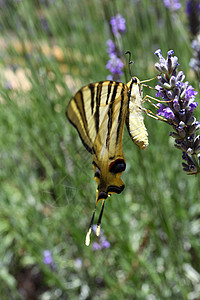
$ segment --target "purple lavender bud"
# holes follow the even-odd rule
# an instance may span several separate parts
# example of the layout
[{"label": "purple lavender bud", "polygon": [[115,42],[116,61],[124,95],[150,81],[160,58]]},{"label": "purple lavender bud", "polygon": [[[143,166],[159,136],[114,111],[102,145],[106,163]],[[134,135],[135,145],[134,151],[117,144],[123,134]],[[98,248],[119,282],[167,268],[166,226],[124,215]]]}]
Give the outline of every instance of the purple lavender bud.
[{"label": "purple lavender bud", "polygon": [[176,149],[183,151],[181,146],[175,143],[174,146]]},{"label": "purple lavender bud", "polygon": [[181,138],[179,134],[174,132],[170,132],[170,136],[172,136],[174,138],[180,140],[178,139],[182,140],[182,136]]},{"label": "purple lavender bud", "polygon": [[198,103],[196,102],[191,103],[189,105],[191,113],[192,112],[195,110],[198,105]]},{"label": "purple lavender bud", "polygon": [[174,93],[177,98],[179,97],[180,93],[180,85],[178,82],[174,88]]},{"label": "purple lavender bud", "polygon": [[157,75],[159,76],[157,77],[159,81],[159,84],[163,84],[168,81],[163,77],[161,75]]},{"label": "purple lavender bud", "polygon": [[[181,92],[180,96],[180,100],[181,99],[185,98],[186,93],[186,89],[185,89]],[[185,100],[187,100],[186,98]]]},{"label": "purple lavender bud", "polygon": [[191,135],[200,129],[200,123],[198,122],[197,122],[193,123],[193,124],[189,126],[188,130],[188,134]]},{"label": "purple lavender bud", "polygon": [[192,123],[196,121],[196,119],[193,115],[193,112],[189,111],[187,113],[187,125],[191,125]]},{"label": "purple lavender bud", "polygon": [[166,91],[166,94],[169,99],[170,100],[174,99],[174,94],[171,89],[170,91]]},{"label": "purple lavender bud", "polygon": [[109,74],[106,79],[112,81],[113,81],[113,75]]},{"label": "purple lavender bud", "polygon": [[172,60],[172,70],[173,68],[175,72],[176,71],[176,67],[177,68],[179,64],[178,63],[178,57],[175,56],[171,58]]},{"label": "purple lavender bud", "polygon": [[93,242],[93,250],[95,251],[103,249],[102,248],[100,244],[96,242]]},{"label": "purple lavender bud", "polygon": [[175,147],[185,152],[186,152],[188,148],[184,141],[183,142],[183,138],[180,139],[182,140],[178,140],[176,139],[175,141],[176,145],[175,143]]},{"label": "purple lavender bud", "polygon": [[174,53],[174,51],[173,50],[169,50],[167,53],[167,57],[170,58],[171,58],[171,57]]},{"label": "purple lavender bud", "polygon": [[175,51],[172,50],[168,51],[167,60],[167,64],[168,72],[172,72],[171,71],[173,67],[172,64],[172,60],[171,56],[172,56],[174,52]]},{"label": "purple lavender bud", "polygon": [[164,88],[160,85],[156,85],[155,88],[157,91],[162,91],[163,89]]},{"label": "purple lavender bud", "polygon": [[169,107],[165,107],[162,105],[160,105],[160,109],[158,109],[157,113],[159,114],[157,115],[163,116],[167,119],[173,120],[175,116],[173,112]]},{"label": "purple lavender bud", "polygon": [[187,164],[183,163],[182,162],[183,170],[184,171],[188,173],[190,172],[189,166]]},{"label": "purple lavender bud", "polygon": [[115,51],[115,46],[114,42],[110,39],[109,40],[108,39],[106,43],[108,48],[107,47],[107,52],[110,54],[116,54]]},{"label": "purple lavender bud", "polygon": [[110,246],[110,242],[106,240],[104,242],[103,240],[102,247],[103,248],[109,248]]},{"label": "purple lavender bud", "polygon": [[188,148],[193,148],[194,144],[194,139],[195,137],[193,133],[192,135],[188,137],[188,144],[187,142]]},{"label": "purple lavender bud", "polygon": [[166,64],[160,63],[160,71],[164,73],[167,73],[168,72],[168,68],[167,68]]},{"label": "purple lavender bud", "polygon": [[181,137],[184,138],[186,136],[185,129],[184,131],[183,127],[179,126],[177,129],[178,132]]},{"label": "purple lavender bud", "polygon": [[191,163],[191,159],[187,153],[185,152],[183,152],[182,157],[186,162]]},{"label": "purple lavender bud", "polygon": [[180,9],[181,5],[178,0],[163,0],[165,6],[171,11],[176,11]]},{"label": "purple lavender bud", "polygon": [[159,63],[155,63],[155,68],[160,72],[161,72],[160,65]]},{"label": "purple lavender bud", "polygon": [[191,155],[194,153],[193,149],[192,148],[188,148],[187,151],[188,154]]},{"label": "purple lavender bud", "polygon": [[106,68],[110,70],[109,71],[113,74],[123,75],[121,74],[123,74],[122,67],[123,69],[124,65],[120,58],[117,57],[116,54],[112,53],[111,55],[110,53],[110,58],[108,62],[107,63]]},{"label": "purple lavender bud", "polygon": [[47,250],[44,250],[43,254],[44,258],[43,256],[43,262],[48,265],[49,265],[53,262],[52,259],[51,255],[51,251]]},{"label": "purple lavender bud", "polygon": [[176,112],[179,112],[180,108],[180,105],[177,98],[176,97],[173,101],[173,107]]},{"label": "purple lavender bud", "polygon": [[195,139],[194,144],[194,148],[199,147],[200,145],[200,135],[198,135]]},{"label": "purple lavender bud", "polygon": [[164,83],[164,88],[168,90],[171,90],[171,85],[168,83]]},{"label": "purple lavender bud", "polygon": [[193,85],[189,85],[186,90],[186,99],[191,99],[191,98],[195,99],[195,96],[199,93],[194,90],[194,87],[191,86]]},{"label": "purple lavender bud", "polygon": [[194,174],[195,173],[197,173],[197,169],[195,165],[196,164],[192,164],[190,165],[189,166],[190,172]]},{"label": "purple lavender bud", "polygon": [[188,164],[189,172],[194,173],[198,172],[197,171],[197,167],[196,169],[195,163],[191,157],[185,152],[184,151],[182,157]]},{"label": "purple lavender bud", "polygon": [[197,154],[200,152],[200,145],[194,148],[194,153]]},{"label": "purple lavender bud", "polygon": [[179,71],[179,72],[176,79],[178,79],[176,80],[182,82],[185,78],[185,76],[183,72],[184,71]]},{"label": "purple lavender bud", "polygon": [[176,77],[175,76],[171,76],[170,81],[170,83],[171,87],[175,87],[176,83]]},{"label": "purple lavender bud", "polygon": [[163,95],[161,91],[160,91],[156,93],[156,97],[163,97]]},{"label": "purple lavender bud", "polygon": [[[183,109],[179,111],[179,120],[180,120],[182,121],[178,124],[182,124],[184,122],[186,122],[186,118],[185,109]],[[185,123],[183,124],[185,125],[181,125],[184,127],[186,126]]]},{"label": "purple lavender bud", "polygon": [[163,59],[164,61],[164,59],[161,53],[161,49],[159,49],[154,52],[154,53],[159,59]]},{"label": "purple lavender bud", "polygon": [[126,20],[119,14],[111,18],[110,22],[112,29],[113,34],[116,36],[119,34],[123,34],[126,30],[126,24],[125,26]]}]

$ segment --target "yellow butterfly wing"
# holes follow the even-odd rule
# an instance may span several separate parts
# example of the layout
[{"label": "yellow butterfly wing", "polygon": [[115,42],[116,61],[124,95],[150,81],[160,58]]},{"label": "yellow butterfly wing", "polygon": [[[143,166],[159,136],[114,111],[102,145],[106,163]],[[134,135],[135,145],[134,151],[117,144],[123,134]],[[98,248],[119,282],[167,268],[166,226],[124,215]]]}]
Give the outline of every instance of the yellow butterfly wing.
[{"label": "yellow butterfly wing", "polygon": [[124,188],[124,184],[120,178],[120,176],[125,169],[126,165],[122,149],[122,143],[123,131],[126,118],[127,110],[128,91],[128,87],[121,83],[116,83],[116,88],[118,84],[121,90],[120,94],[116,99],[113,95],[114,100],[110,102],[107,114],[105,116],[101,125],[97,136],[94,142],[93,151],[93,165],[95,172],[95,179],[98,185],[97,194],[97,201],[105,199],[112,193],[121,193]]},{"label": "yellow butterfly wing", "polygon": [[[93,156],[93,160],[94,176],[98,186],[97,189],[96,206],[102,199],[102,206],[99,218],[97,224],[97,235],[100,231],[101,216],[102,217],[105,199],[113,193],[121,193],[124,188],[124,184],[120,177],[126,167],[125,159],[123,154],[122,143],[123,132],[125,121],[130,135],[132,139],[140,148],[145,149],[148,144],[148,134],[143,120],[142,111],[142,93],[140,89],[140,82],[135,76],[126,85],[120,82],[108,81],[104,81],[90,84],[79,90],[71,100],[66,111],[66,116],[78,132],[84,146]],[[86,245],[89,245],[90,235],[95,213],[95,209],[92,218],[86,238]]]},{"label": "yellow butterfly wing", "polygon": [[[95,178],[98,186],[97,189],[96,206],[101,199],[103,202],[98,222],[98,232],[99,234],[101,218],[103,213],[104,201],[107,197],[113,193],[121,193],[124,188],[124,184],[120,178],[120,176],[125,169],[126,165],[122,149],[122,139],[124,126],[127,113],[128,89],[127,85],[118,82],[110,81],[106,81],[102,82],[94,83],[80,89],[71,100],[66,111],[66,116],[72,124],[77,130],[82,141],[87,150],[93,155],[93,163]],[[86,244],[89,245],[89,238],[94,218],[95,211],[94,211],[86,239]]]},{"label": "yellow butterfly wing", "polygon": [[122,89],[124,85],[123,83],[117,83],[113,81],[101,81],[103,82],[92,83],[80,89],[71,100],[67,107],[66,115],[71,124],[75,127],[78,132],[83,144],[90,153],[94,152],[92,150],[94,143],[95,139],[99,131],[99,129],[104,119],[108,113],[109,107],[110,102],[113,102],[115,98],[119,97]]},{"label": "yellow butterfly wing", "polygon": [[132,77],[130,81],[126,84],[129,88],[129,95],[128,106],[126,122],[127,128],[132,140],[133,140],[135,144],[139,146],[140,148],[145,149],[148,145],[148,133],[144,123],[144,119],[142,113],[142,100],[143,96],[142,93],[139,79],[135,77]]}]

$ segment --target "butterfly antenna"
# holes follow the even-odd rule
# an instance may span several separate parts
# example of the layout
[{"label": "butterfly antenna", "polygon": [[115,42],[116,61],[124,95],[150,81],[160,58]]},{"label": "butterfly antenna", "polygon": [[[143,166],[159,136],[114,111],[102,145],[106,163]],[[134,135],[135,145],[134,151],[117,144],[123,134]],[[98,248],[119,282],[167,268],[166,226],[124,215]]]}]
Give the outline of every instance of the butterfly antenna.
[{"label": "butterfly antenna", "polygon": [[90,224],[88,230],[85,241],[86,246],[89,246],[90,242],[90,235],[91,233],[94,220],[94,218],[96,210],[96,205],[95,208],[93,212]]},{"label": "butterfly antenna", "polygon": [[[132,69],[131,68],[132,68],[134,61],[131,61],[131,52],[129,51],[127,51],[124,53],[129,55],[129,73],[132,78],[132,71],[131,73]],[[131,67],[130,66],[131,64]]]},{"label": "butterfly antenna", "polygon": [[100,231],[101,221],[103,213],[105,201],[105,198],[104,200],[103,198],[102,203],[101,209],[99,217],[97,224],[96,235],[99,236],[100,235]]}]

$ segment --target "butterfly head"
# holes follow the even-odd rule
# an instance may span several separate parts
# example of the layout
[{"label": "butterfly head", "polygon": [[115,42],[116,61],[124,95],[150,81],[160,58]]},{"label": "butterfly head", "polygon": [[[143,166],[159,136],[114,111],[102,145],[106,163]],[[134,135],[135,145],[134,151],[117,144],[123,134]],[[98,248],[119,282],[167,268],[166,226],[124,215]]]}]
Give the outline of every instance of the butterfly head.
[{"label": "butterfly head", "polygon": [[137,87],[140,83],[140,81],[137,77],[133,76],[127,84],[127,85],[129,88],[129,89],[133,88],[131,87],[137,85]]}]

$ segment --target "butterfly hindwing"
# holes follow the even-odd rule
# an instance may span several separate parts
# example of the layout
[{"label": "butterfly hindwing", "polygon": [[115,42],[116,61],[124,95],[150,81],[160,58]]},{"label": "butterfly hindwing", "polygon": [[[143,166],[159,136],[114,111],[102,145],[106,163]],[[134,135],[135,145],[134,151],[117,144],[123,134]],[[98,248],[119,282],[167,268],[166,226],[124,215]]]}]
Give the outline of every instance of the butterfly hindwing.
[{"label": "butterfly hindwing", "polygon": [[104,119],[100,127],[99,132],[95,139],[93,153],[93,165],[95,172],[95,179],[98,185],[97,194],[97,201],[108,198],[106,197],[113,193],[121,193],[124,187],[124,185],[120,177],[126,166],[124,157],[122,149],[122,143],[123,131],[127,112],[128,90],[128,86],[120,84],[121,88],[121,94],[115,99],[113,95],[114,101],[110,101],[109,108],[107,114]]},{"label": "butterfly hindwing", "polygon": [[145,149],[148,145],[148,133],[144,123],[144,119],[142,113],[142,98],[143,96],[139,79],[135,77],[131,77],[133,78],[126,84],[129,88],[130,97],[128,102],[128,106],[126,122],[127,128],[130,136],[134,143],[140,147],[140,148]]}]

